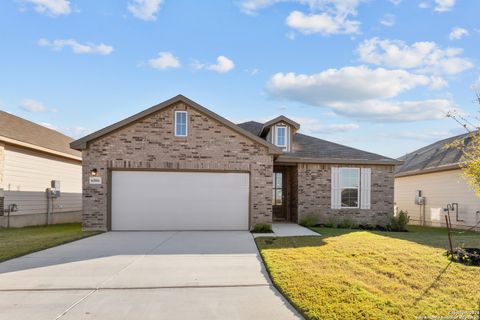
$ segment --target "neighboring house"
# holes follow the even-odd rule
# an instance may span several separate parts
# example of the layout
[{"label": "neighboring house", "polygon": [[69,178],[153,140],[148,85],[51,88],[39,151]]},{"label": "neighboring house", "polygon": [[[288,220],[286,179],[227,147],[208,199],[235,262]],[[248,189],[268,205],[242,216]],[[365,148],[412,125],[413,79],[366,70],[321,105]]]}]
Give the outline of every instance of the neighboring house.
[{"label": "neighboring house", "polygon": [[275,221],[288,221],[297,223],[313,214],[319,222],[349,218],[359,222],[385,224],[393,210],[394,167],[399,161],[297,133],[300,124],[282,116],[265,123],[249,122],[237,125],[227,120],[183,96],[179,95],[72,143],[71,147],[83,152],[84,215],[83,222],[85,229],[115,230],[248,230],[257,224]]},{"label": "neighboring house", "polygon": [[[468,145],[471,141],[468,133],[439,141],[410,153],[400,158],[404,163],[397,167],[395,178],[395,201],[397,210],[403,210],[408,211],[411,223],[415,224],[437,226],[445,226],[445,210],[449,204],[456,203],[450,213],[452,225],[459,228],[471,227],[477,224],[480,218],[480,199],[462,175],[460,164],[462,153],[461,149],[451,145],[456,141],[462,141],[462,145]],[[424,197],[421,202],[417,197]]]},{"label": "neighboring house", "polygon": [[[0,111],[0,226],[5,226],[17,227],[50,223],[77,222],[81,221],[81,212],[82,208],[81,197],[82,188],[81,181],[81,153],[70,148],[69,144],[73,139],[55,131],[2,111]],[[60,197],[47,199],[47,188],[51,187],[51,180],[60,181]],[[3,209],[7,208],[12,204],[17,204],[18,212],[12,212],[10,218],[7,218],[7,212]]]}]

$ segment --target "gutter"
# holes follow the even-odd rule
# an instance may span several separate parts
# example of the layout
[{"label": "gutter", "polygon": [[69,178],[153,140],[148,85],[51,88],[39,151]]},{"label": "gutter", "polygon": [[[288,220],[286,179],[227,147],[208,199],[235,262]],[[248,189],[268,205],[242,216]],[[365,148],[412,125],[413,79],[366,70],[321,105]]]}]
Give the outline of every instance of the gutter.
[{"label": "gutter", "polygon": [[395,173],[395,178],[405,177],[419,175],[430,173],[440,172],[445,171],[456,170],[461,168],[460,163],[456,163],[456,164],[447,165],[439,167],[432,168],[420,170],[414,170],[403,172],[396,174]]},{"label": "gutter", "polygon": [[314,158],[292,157],[281,155],[275,159],[275,164],[284,163],[307,163],[330,164],[361,164],[384,165],[393,165],[391,166],[403,164],[403,161],[395,160],[376,160],[354,159],[327,158]]},{"label": "gutter", "polygon": [[81,162],[82,161],[82,157],[80,156],[76,156],[66,153],[35,145],[17,140],[1,136],[0,137],[0,141],[8,144],[27,148],[58,156],[69,159],[76,160]]}]

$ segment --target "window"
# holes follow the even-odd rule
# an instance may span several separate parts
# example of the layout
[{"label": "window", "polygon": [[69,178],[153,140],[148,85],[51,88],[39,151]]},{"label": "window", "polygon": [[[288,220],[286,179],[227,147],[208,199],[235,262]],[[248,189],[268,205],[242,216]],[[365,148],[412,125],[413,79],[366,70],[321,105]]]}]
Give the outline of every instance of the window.
[{"label": "window", "polygon": [[286,134],[287,128],[285,127],[276,127],[276,145],[280,147],[286,147]]},{"label": "window", "polygon": [[274,172],[273,175],[273,186],[272,205],[274,205],[281,206],[283,201],[283,176],[282,172]]},{"label": "window", "polygon": [[187,112],[185,111],[176,111],[175,114],[175,136],[186,137],[187,135]]},{"label": "window", "polygon": [[359,168],[340,168],[340,177],[339,177],[341,197],[341,208],[359,208],[359,190],[360,176],[360,172]]}]

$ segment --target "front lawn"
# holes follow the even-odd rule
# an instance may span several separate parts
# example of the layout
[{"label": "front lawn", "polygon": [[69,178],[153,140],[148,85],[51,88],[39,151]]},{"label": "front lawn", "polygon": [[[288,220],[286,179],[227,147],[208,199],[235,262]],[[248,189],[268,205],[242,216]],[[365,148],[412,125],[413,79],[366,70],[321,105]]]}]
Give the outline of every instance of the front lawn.
[{"label": "front lawn", "polygon": [[93,235],[99,232],[82,232],[80,224],[59,224],[60,225],[26,227],[22,228],[12,228],[8,229],[4,228],[0,228],[0,262],[30,253],[59,245],[64,243],[69,242]]},{"label": "front lawn", "polygon": [[[410,227],[410,232],[402,233],[316,228],[322,237],[257,238],[256,241],[269,272],[275,284],[284,295],[309,319],[412,319],[423,316],[455,316],[454,312],[470,312],[465,319],[478,319],[480,310],[480,267],[470,267],[452,262],[444,255],[448,242],[445,229]],[[457,245],[474,246],[480,247],[480,233],[468,232],[459,233],[455,231],[453,238]]]}]

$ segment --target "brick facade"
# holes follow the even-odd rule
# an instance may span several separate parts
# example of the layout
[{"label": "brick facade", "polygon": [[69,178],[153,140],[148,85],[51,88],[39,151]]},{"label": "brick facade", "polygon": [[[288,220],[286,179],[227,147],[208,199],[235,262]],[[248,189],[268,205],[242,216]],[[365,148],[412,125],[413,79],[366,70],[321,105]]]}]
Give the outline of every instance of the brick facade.
[{"label": "brick facade", "polygon": [[[346,218],[350,218],[358,223],[380,224],[384,224],[388,223],[389,215],[393,214],[394,202],[394,167],[391,165],[372,165],[356,166],[352,165],[351,167],[366,167],[371,168],[371,210],[353,209],[331,209],[331,169],[332,165],[324,164],[298,164],[298,223],[310,215],[316,216],[319,223],[333,222],[331,221],[340,222]],[[340,167],[345,167],[349,165],[334,165]]]},{"label": "brick facade", "polygon": [[[202,113],[182,102],[178,102],[129,125],[90,142],[83,152],[83,211],[83,229],[107,230],[108,225],[107,218],[109,195],[108,178],[109,170],[128,168],[133,169],[211,170],[220,171],[249,171],[251,188],[250,211],[250,226],[272,221],[271,191],[272,185],[273,156],[269,154],[267,147],[258,143],[227,127],[218,121]],[[188,110],[188,137],[174,137],[174,111]],[[97,168],[98,176],[102,177],[102,185],[89,185],[90,171]]]}]

